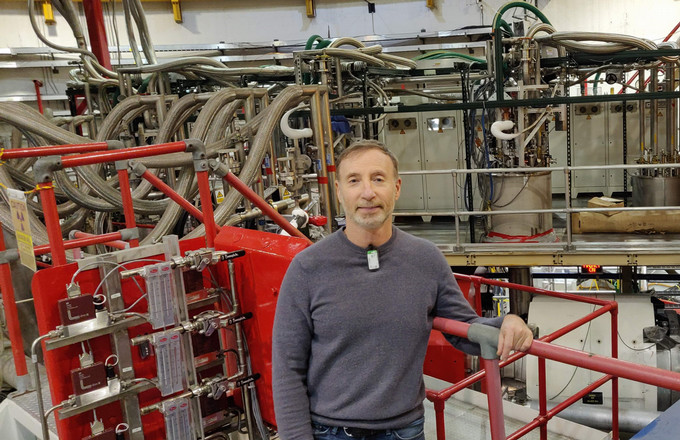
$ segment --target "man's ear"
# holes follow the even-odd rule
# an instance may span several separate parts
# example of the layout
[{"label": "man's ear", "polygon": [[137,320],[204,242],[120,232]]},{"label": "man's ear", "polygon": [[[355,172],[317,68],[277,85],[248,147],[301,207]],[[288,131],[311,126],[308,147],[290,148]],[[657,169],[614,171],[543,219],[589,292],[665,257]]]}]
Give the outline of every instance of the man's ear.
[{"label": "man's ear", "polygon": [[400,195],[401,183],[402,183],[401,178],[398,177],[396,183],[396,187],[395,200],[398,200]]}]

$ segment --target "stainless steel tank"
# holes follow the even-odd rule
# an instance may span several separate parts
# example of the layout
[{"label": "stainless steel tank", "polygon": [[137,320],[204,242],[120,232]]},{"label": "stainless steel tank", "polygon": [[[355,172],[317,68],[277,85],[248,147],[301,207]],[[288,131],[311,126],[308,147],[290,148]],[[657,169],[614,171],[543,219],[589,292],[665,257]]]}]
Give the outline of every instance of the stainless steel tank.
[{"label": "stainless steel tank", "polygon": [[[491,207],[492,211],[506,211],[551,209],[552,205],[551,178],[551,172],[520,172],[508,174],[492,174],[493,182],[493,194]],[[501,234],[514,237],[524,237],[533,236],[551,231],[553,226],[551,213],[529,213],[525,214],[498,214],[489,216],[490,233],[488,239]]]},{"label": "stainless steel tank", "polygon": [[631,177],[633,206],[637,207],[654,206],[680,206],[680,177],[660,177],[635,175]]}]

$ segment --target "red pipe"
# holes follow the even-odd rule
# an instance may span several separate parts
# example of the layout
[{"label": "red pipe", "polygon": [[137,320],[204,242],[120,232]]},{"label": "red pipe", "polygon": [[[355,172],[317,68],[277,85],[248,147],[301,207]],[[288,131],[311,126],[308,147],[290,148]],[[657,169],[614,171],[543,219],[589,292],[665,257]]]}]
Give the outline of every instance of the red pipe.
[{"label": "red pipe", "polygon": [[[157,226],[156,225],[152,224],[143,224],[137,223],[136,226],[138,228],[153,229]],[[114,221],[110,223],[114,226],[125,226],[125,223],[123,222],[116,222]]]},{"label": "red pipe", "polygon": [[123,149],[86,154],[75,156],[66,156],[61,158],[62,168],[67,168],[123,160],[181,152],[186,152],[186,143],[183,141],[169,143]]},{"label": "red pipe", "polygon": [[[18,313],[16,305],[15,295],[12,282],[12,278],[9,263],[0,264],[0,290],[2,293],[2,297],[6,320],[17,377],[22,377],[28,375]],[[2,223],[0,223],[0,252],[6,251]]]},{"label": "red pipe", "polygon": [[436,426],[437,440],[446,440],[445,419],[444,414],[445,404],[444,400],[438,399],[434,401],[434,406],[436,418]]},{"label": "red pipe", "polygon": [[[130,247],[129,243],[125,241],[121,240],[114,240],[110,241],[100,243],[117,249],[126,249]],[[98,235],[88,233],[80,231],[72,231],[74,238],[83,238],[98,237]],[[113,232],[112,234],[120,234],[120,232]],[[99,244],[98,242],[93,244]]]},{"label": "red pipe", "polygon": [[100,0],[83,0],[83,7],[85,13],[91,49],[94,54],[101,65],[110,70],[112,69],[111,61],[108,46],[105,26],[101,2]]},{"label": "red pipe", "polygon": [[197,171],[196,173],[203,216],[203,223],[205,227],[205,233],[206,243],[208,248],[214,248],[214,243],[216,235],[216,229],[217,229],[214,216],[208,171]]},{"label": "red pipe", "polygon": [[[126,228],[131,229],[136,228],[136,221],[131,190],[129,179],[129,174],[127,169],[121,169],[117,171],[119,179],[119,187],[121,194]],[[139,239],[130,239],[130,247],[139,247]]]},{"label": "red pipe", "polygon": [[502,392],[499,363],[499,359],[487,359],[481,358],[481,364],[483,369],[487,372],[486,376],[487,398],[489,414],[489,421],[492,440],[502,440],[506,439],[504,422]]},{"label": "red pipe", "polygon": [[43,106],[41,94],[40,89],[43,85],[42,81],[37,80],[33,80],[34,85],[35,89],[38,108],[39,112],[43,115]]},{"label": "red pipe", "polygon": [[159,178],[147,170],[140,176],[145,179],[155,187],[186,210],[189,214],[203,223],[204,223],[204,218],[202,212],[172,189],[171,187],[166,184]]},{"label": "red pipe", "polygon": [[[548,359],[627,379],[673,390],[680,391],[680,373],[673,372],[612,358],[602,356],[548,343],[540,340],[534,340],[527,353]],[[460,337],[466,337],[469,324],[438,317],[434,319],[436,329]]]},{"label": "red pipe", "polygon": [[313,244],[311,240],[302,234],[298,229],[294,227],[280,214],[274,209],[263,199],[250,188],[246,185],[232,173],[228,172],[223,178],[235,189],[243,195],[255,205],[268,217],[289,234],[305,240],[310,244]]},{"label": "red pipe", "polygon": [[66,145],[48,146],[2,150],[0,153],[0,160],[6,160],[30,157],[70,154],[75,153],[86,153],[98,151],[103,151],[108,149],[108,144],[105,142],[96,142],[98,143]]},{"label": "red pipe", "polygon": [[680,392],[680,373],[669,371],[612,358],[584,352],[535,340],[527,353],[548,359],[631,380]]},{"label": "red pipe", "polygon": [[571,405],[579,400],[586,395],[604,384],[614,376],[606,375],[590,384],[577,393],[567,399],[554,407],[543,417],[540,416],[535,419],[512,434],[508,436],[507,440],[515,440],[521,438],[537,427],[545,427],[547,432],[547,423],[554,417]]},{"label": "red pipe", "polygon": [[[438,398],[447,399],[457,392],[475,383],[484,378],[485,374],[485,370],[481,370],[476,373],[471,375],[448,388],[439,391],[427,390],[427,399],[432,400]],[[540,341],[551,342],[569,332],[581,326],[591,320],[610,311],[616,304],[608,304],[604,307],[593,312],[550,334],[543,337],[539,338]],[[514,362],[527,354],[523,352],[515,352],[508,359],[500,364],[501,368]],[[439,330],[443,330],[437,327],[438,322],[435,317],[433,328]]]},{"label": "red pipe", "polygon": [[[619,440],[619,384],[618,377],[614,377],[612,380],[612,439]],[[611,322],[611,357],[617,360],[618,356],[618,309],[612,309],[611,313],[612,317]]]},{"label": "red pipe", "polygon": [[[79,248],[96,244],[105,244],[110,245],[113,247],[118,247],[118,245],[113,243],[123,243],[124,246],[119,247],[122,249],[128,244],[124,241],[120,242],[115,241],[121,239],[121,232],[115,232],[99,235],[87,234],[79,231],[76,236],[80,235],[81,238],[71,240],[67,240],[62,242],[64,249],[72,249]],[[43,255],[51,252],[51,244],[46,245],[34,246],[34,255]]]},{"label": "red pipe", "polygon": [[50,186],[39,189],[44,218],[49,240],[49,246],[52,257],[53,266],[65,265],[67,263],[66,258],[64,243],[62,235],[54,190],[50,182]]},{"label": "red pipe", "polygon": [[469,282],[473,282],[477,279],[484,284],[520,290],[532,293],[580,302],[599,305],[603,306],[610,303],[610,301],[567,293],[551,291],[544,289],[496,280],[470,275],[455,274],[456,279],[465,280]]},{"label": "red pipe", "polygon": [[[547,388],[546,377],[546,361],[542,358],[538,358],[539,396],[539,419],[545,418],[547,414],[547,397],[546,392]],[[542,423],[540,427],[540,436],[541,440],[547,440],[547,419],[546,423]]]}]

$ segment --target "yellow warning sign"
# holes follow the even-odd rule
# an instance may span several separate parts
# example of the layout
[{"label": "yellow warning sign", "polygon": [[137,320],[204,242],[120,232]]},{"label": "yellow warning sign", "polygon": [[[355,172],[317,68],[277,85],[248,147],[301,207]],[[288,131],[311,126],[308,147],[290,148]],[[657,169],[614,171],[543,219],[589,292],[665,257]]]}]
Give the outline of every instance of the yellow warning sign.
[{"label": "yellow warning sign", "polygon": [[216,202],[219,204],[223,202],[224,198],[224,194],[223,190],[216,190],[215,193]]},{"label": "yellow warning sign", "polygon": [[34,271],[37,271],[35,260],[30,226],[26,199],[25,194],[21,191],[8,188],[7,192],[9,199],[10,208],[14,226],[20,260],[23,265]]}]

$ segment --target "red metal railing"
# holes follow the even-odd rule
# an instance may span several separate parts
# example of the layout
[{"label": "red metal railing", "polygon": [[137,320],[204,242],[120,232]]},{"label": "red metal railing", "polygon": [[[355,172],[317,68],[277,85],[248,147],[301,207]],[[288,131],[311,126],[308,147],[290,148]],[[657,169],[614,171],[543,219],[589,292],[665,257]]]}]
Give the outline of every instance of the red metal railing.
[{"label": "red metal railing", "polygon": [[[680,374],[664,370],[619,360],[618,355],[617,302],[558,292],[494,280],[485,279],[478,276],[456,275],[457,278],[475,286],[475,290],[470,297],[471,302],[478,299],[481,284],[491,285],[596,305],[598,309],[550,334],[534,341],[530,349],[525,353],[514,353],[506,361],[493,363],[483,359],[482,364],[484,369],[441,391],[427,390],[427,398],[433,402],[435,407],[438,440],[445,440],[444,402],[455,393],[483,379],[486,383],[488,396],[493,396],[494,401],[489,402],[490,417],[493,440],[505,439],[502,410],[496,401],[501,394],[499,381],[495,378],[499,369],[529,354],[539,356],[539,415],[531,422],[508,436],[507,439],[518,439],[534,429],[539,428],[542,440],[547,440],[547,424],[549,420],[590,392],[611,380],[612,384],[612,438],[618,439],[618,377],[680,391]],[[550,410],[547,410],[545,359],[557,361],[604,373],[605,375],[576,393]],[[592,320],[607,313],[611,316],[611,339],[612,351],[610,358],[549,344],[554,340]],[[433,328],[460,337],[466,337],[469,325],[436,317]],[[490,373],[494,376],[489,380]]]}]

